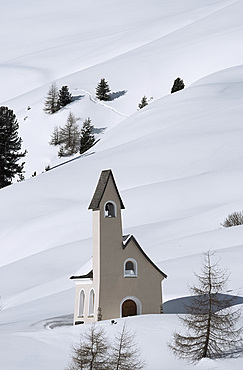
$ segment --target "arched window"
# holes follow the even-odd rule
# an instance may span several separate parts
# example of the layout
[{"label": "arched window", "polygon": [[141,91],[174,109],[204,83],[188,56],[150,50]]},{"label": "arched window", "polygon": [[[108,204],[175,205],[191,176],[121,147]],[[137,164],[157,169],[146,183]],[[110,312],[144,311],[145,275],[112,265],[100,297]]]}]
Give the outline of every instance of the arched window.
[{"label": "arched window", "polygon": [[137,263],[135,259],[131,258],[128,258],[124,263],[124,277],[137,277]]},{"label": "arched window", "polygon": [[79,297],[79,317],[83,317],[84,315],[84,310],[85,294],[83,288],[80,292]]},{"label": "arched window", "polygon": [[116,217],[117,209],[116,210],[116,205],[113,201],[109,201],[105,203],[104,210],[104,216],[107,217]]},{"label": "arched window", "polygon": [[94,304],[95,296],[94,289],[91,289],[89,295],[89,316],[94,316]]}]

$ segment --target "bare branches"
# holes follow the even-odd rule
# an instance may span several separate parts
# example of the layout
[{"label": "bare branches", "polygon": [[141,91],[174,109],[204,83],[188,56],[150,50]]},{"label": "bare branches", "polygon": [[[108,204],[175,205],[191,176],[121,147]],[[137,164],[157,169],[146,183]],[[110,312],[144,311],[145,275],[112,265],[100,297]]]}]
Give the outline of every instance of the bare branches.
[{"label": "bare branches", "polygon": [[72,347],[72,361],[67,370],[122,370],[130,370],[128,369],[139,370],[144,368],[144,362],[140,360],[140,353],[134,339],[134,335],[129,332],[124,324],[121,332],[116,335],[114,341],[111,346],[109,344],[103,328],[92,325],[89,329],[80,339],[80,343]]},{"label": "bare branches", "polygon": [[140,358],[140,353],[134,339],[134,334],[128,331],[126,327],[126,323],[124,323],[123,327],[120,333],[116,336],[113,344],[111,348],[110,361],[110,365],[112,370],[129,370],[127,369],[139,370],[144,368],[144,362]]},{"label": "bare branches", "polygon": [[97,370],[101,369],[103,370],[110,368],[106,366],[108,361],[107,354],[108,347],[107,346],[107,340],[103,329],[92,324],[89,331],[87,331],[80,339],[80,343],[72,348],[73,355],[72,356],[72,364],[68,368],[68,370],[90,370],[94,369]]},{"label": "bare branches", "polygon": [[213,253],[209,251],[205,254],[202,268],[201,275],[196,275],[198,279],[198,287],[194,286],[190,289],[193,294],[191,304],[186,306],[187,315],[179,318],[188,331],[184,336],[179,333],[174,333],[173,342],[169,347],[176,356],[195,362],[205,357],[212,358],[219,358],[239,355],[243,351],[241,334],[242,328],[237,329],[236,324],[240,316],[240,310],[233,310],[231,307],[235,302],[236,297],[230,297],[225,294],[220,294],[225,288],[228,278],[228,273],[219,267],[218,262],[212,263]]}]

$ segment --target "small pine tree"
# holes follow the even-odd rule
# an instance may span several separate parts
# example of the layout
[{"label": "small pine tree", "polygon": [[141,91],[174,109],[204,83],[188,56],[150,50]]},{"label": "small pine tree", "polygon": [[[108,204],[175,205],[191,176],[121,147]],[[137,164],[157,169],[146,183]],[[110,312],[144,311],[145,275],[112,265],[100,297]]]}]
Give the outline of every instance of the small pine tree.
[{"label": "small pine tree", "polygon": [[60,128],[59,135],[59,144],[62,144],[63,149],[62,150],[62,156],[69,156],[74,154],[78,152],[79,150],[79,142],[80,138],[79,127],[76,123],[76,119],[74,115],[70,112],[68,116],[66,125],[62,128]]},{"label": "small pine tree", "polygon": [[19,159],[25,157],[27,151],[20,153],[22,140],[18,135],[18,131],[19,125],[15,115],[13,111],[7,107],[1,105],[0,110],[0,188],[10,185],[12,183],[12,179],[17,175],[23,179],[23,171],[24,163],[19,164]]},{"label": "small pine tree", "polygon": [[55,83],[52,83],[50,89],[49,89],[47,97],[45,101],[44,111],[49,114],[52,114],[58,111],[60,108],[58,101],[58,92],[57,87]]},{"label": "small pine tree", "polygon": [[184,89],[185,85],[183,80],[178,77],[178,78],[175,79],[174,82],[173,86],[171,90],[171,93],[177,92],[178,91]]},{"label": "small pine tree", "polygon": [[54,128],[53,134],[52,132],[51,138],[50,145],[52,145],[56,146],[60,144],[59,133],[59,129],[56,125]]},{"label": "small pine tree", "polygon": [[97,99],[105,101],[109,101],[110,99],[110,89],[107,81],[103,78],[99,83],[96,88],[96,95]]},{"label": "small pine tree", "polygon": [[58,99],[58,103],[59,107],[63,107],[71,103],[72,101],[72,96],[70,92],[69,91],[68,86],[62,86],[62,87],[59,91]]},{"label": "small pine tree", "polygon": [[92,119],[88,118],[84,121],[81,131],[80,146],[80,154],[82,154],[88,150],[94,145],[95,141],[95,139],[93,133],[93,127],[91,124],[91,120]]},{"label": "small pine tree", "polygon": [[240,310],[232,310],[231,307],[235,302],[235,298],[220,294],[225,287],[228,279],[226,272],[219,267],[217,263],[211,263],[212,256],[212,252],[206,252],[201,275],[196,275],[199,281],[198,286],[194,286],[190,289],[193,294],[190,305],[186,305],[187,313],[184,317],[179,318],[187,329],[187,333],[183,335],[175,332],[173,338],[173,343],[169,346],[173,353],[180,358],[186,359],[192,362],[196,362],[204,358],[220,358],[238,356],[243,352],[241,334],[243,330],[235,327],[237,322],[240,317]]},{"label": "small pine tree", "polygon": [[138,106],[139,108],[140,109],[141,109],[148,105],[147,97],[145,96],[143,96],[141,100],[141,101]]},{"label": "small pine tree", "polygon": [[73,355],[72,356],[72,361],[67,370],[103,370],[107,369],[111,370],[108,364],[107,353],[108,347],[107,343],[107,339],[105,335],[104,329],[96,327],[95,325],[92,325],[88,331],[80,338],[80,343],[72,348]]}]

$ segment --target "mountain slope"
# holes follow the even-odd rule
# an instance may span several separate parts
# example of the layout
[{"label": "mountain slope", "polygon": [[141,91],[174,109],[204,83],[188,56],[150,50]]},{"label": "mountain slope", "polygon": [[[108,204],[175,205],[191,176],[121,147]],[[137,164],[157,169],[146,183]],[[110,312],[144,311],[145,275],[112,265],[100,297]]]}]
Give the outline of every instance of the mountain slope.
[{"label": "mountain slope", "polygon": [[[192,365],[176,360],[168,351],[166,344],[179,324],[175,312],[181,312],[181,302],[188,298],[188,284],[195,282],[194,271],[199,272],[202,253],[210,249],[216,250],[221,266],[230,269],[229,293],[241,295],[237,303],[242,304],[242,269],[241,262],[243,257],[242,226],[226,229],[219,225],[229,213],[243,209],[243,151],[242,147],[243,81],[243,57],[241,43],[243,32],[241,19],[242,5],[241,1],[175,1],[117,1],[111,3],[107,0],[84,3],[74,0],[71,6],[63,1],[40,1],[37,5],[25,0],[9,2],[3,5],[4,14],[12,14],[11,21],[4,16],[1,25],[6,39],[0,41],[3,52],[0,59],[1,103],[14,109],[19,119],[23,145],[29,152],[26,162],[26,181],[0,190],[0,292],[2,309],[0,313],[0,344],[1,348],[0,369],[62,369],[68,364],[70,346],[85,328],[68,326],[72,321],[74,298],[74,285],[69,279],[92,256],[92,214],[87,209],[101,171],[111,167],[126,208],[123,213],[124,233],[133,233],[147,253],[169,277],[164,283],[165,315],[150,315],[126,319],[130,328],[135,330],[149,369],[160,370],[162,362],[169,369],[192,369]],[[57,150],[48,144],[54,125],[64,125],[70,110],[74,113],[80,123],[89,116],[96,129],[96,137],[101,139],[87,154],[66,164],[57,158]],[[55,115],[48,115],[43,112],[44,100],[52,80],[57,80],[57,86],[68,85],[76,100]],[[105,76],[117,98],[106,103],[95,100],[95,86]],[[217,366],[224,370],[242,368],[242,358],[222,361],[202,361],[197,365],[198,369],[210,369]],[[169,94],[173,81],[178,75],[185,80],[186,89],[174,94]],[[138,102],[144,94],[155,97],[145,109],[137,111]],[[124,320],[120,319],[116,328],[108,322],[100,323],[108,332],[111,339]],[[63,164],[47,172],[41,173],[47,165]],[[39,172],[37,177],[29,178],[34,171]]]},{"label": "mountain slope", "polygon": [[[218,250],[222,266],[231,269],[230,290],[237,293],[241,288],[241,265],[243,250],[241,226],[229,229],[221,229],[220,224],[229,212],[243,208],[242,186],[243,174],[241,162],[242,154],[241,138],[242,130],[240,119],[243,96],[239,97],[239,85],[243,86],[243,79],[239,80],[243,69],[238,67],[210,76],[184,91],[158,100],[110,130],[104,139],[97,144],[95,153],[79,159],[28,180],[1,190],[2,220],[0,286],[3,308],[0,318],[1,323],[11,322],[14,315],[16,322],[5,326],[1,339],[13,330],[19,332],[31,330],[31,339],[47,322],[54,323],[52,317],[62,316],[64,320],[72,314],[74,288],[68,278],[91,257],[91,216],[87,209],[101,170],[107,168],[113,169],[126,209],[124,213],[124,233],[133,232],[145,250],[169,276],[164,285],[164,300],[187,296],[187,282],[194,280],[193,271],[200,268],[201,253],[211,248]],[[17,277],[17,281],[11,279],[13,275]],[[77,332],[67,329],[69,334]],[[18,213],[13,211],[17,205]],[[67,351],[62,354],[66,359]]]}]

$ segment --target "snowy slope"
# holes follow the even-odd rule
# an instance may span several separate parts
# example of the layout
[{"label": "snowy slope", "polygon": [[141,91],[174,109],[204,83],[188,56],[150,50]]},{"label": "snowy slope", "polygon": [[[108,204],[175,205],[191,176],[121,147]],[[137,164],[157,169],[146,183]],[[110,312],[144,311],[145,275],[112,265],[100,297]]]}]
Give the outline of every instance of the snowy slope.
[{"label": "snowy slope", "polygon": [[[12,13],[11,22],[5,17],[1,26],[5,30],[6,38],[0,40],[1,53],[0,76],[2,88],[0,94],[0,103],[13,107],[20,122],[20,132],[24,139],[23,146],[29,150],[26,168],[27,179],[35,170],[39,173],[49,164],[57,163],[57,153],[48,143],[54,125],[65,125],[67,112],[60,112],[49,118],[43,111],[44,101],[51,82],[55,80],[59,88],[63,85],[68,85],[74,96],[83,96],[84,90],[94,96],[96,87],[101,78],[107,79],[113,92],[127,92],[119,98],[109,103],[110,107],[116,109],[119,113],[107,111],[107,107],[100,113],[100,104],[91,104],[84,98],[76,102],[75,107],[71,106],[81,120],[89,116],[97,127],[112,127],[126,116],[135,112],[143,95],[157,99],[169,93],[175,78],[179,76],[184,79],[187,86],[204,76],[219,70],[241,64],[243,57],[241,45],[242,36],[241,1],[206,1],[198,0],[193,2],[186,0],[173,2],[167,1],[124,1],[116,0],[115,5],[108,0],[92,1],[86,4],[76,0],[72,1],[72,9],[64,2],[58,2],[58,7],[55,6],[56,1],[41,1],[32,7],[27,0],[23,0],[14,7],[14,0],[3,5],[3,14]],[[37,139],[34,146],[31,138]],[[27,111],[29,105],[32,109]]]},{"label": "snowy slope", "polygon": [[[181,310],[180,298],[188,297],[188,283],[194,283],[194,271],[199,272],[202,253],[210,248],[216,250],[222,266],[230,270],[229,292],[240,294],[239,305],[243,299],[242,269],[243,251],[243,226],[224,229],[220,225],[229,212],[243,210],[243,151],[242,147],[243,81],[243,52],[240,46],[243,34],[241,18],[243,7],[240,1],[155,1],[113,1],[105,0],[86,3],[74,0],[71,6],[63,1],[41,1],[34,5],[28,0],[12,1],[3,5],[4,14],[11,14],[11,20],[4,16],[0,26],[6,37],[0,40],[2,53],[0,59],[1,103],[14,109],[19,119],[23,145],[29,152],[26,162],[26,181],[0,190],[0,290],[2,310],[0,314],[0,369],[64,369],[69,359],[69,347],[85,328],[66,326],[72,322],[74,287],[69,277],[91,258],[91,214],[87,208],[102,169],[112,169],[126,207],[123,216],[124,233],[133,233],[148,254],[169,277],[164,283],[165,315],[150,315],[128,319],[129,326],[135,330],[149,369],[159,370],[163,361],[168,369],[189,369],[193,366],[177,360],[168,352],[166,345],[178,324],[177,315],[171,314]],[[47,143],[54,126],[64,124],[70,110],[81,120],[90,117],[97,130],[98,143],[87,155],[42,174],[46,165],[59,163],[55,149]],[[55,79],[59,87],[68,84],[77,101],[51,117],[43,112],[44,99],[50,84]],[[106,104],[94,100],[95,86],[102,76],[107,79],[113,92],[122,92],[120,97]],[[242,369],[242,359],[220,361],[204,361],[196,366],[200,369]],[[185,80],[186,90],[169,95],[173,81],[178,75]],[[146,108],[137,112],[137,105],[144,94],[155,98]],[[110,326],[109,322],[101,322],[112,337],[117,329]],[[28,178],[36,170],[40,175],[34,178]]]}]

